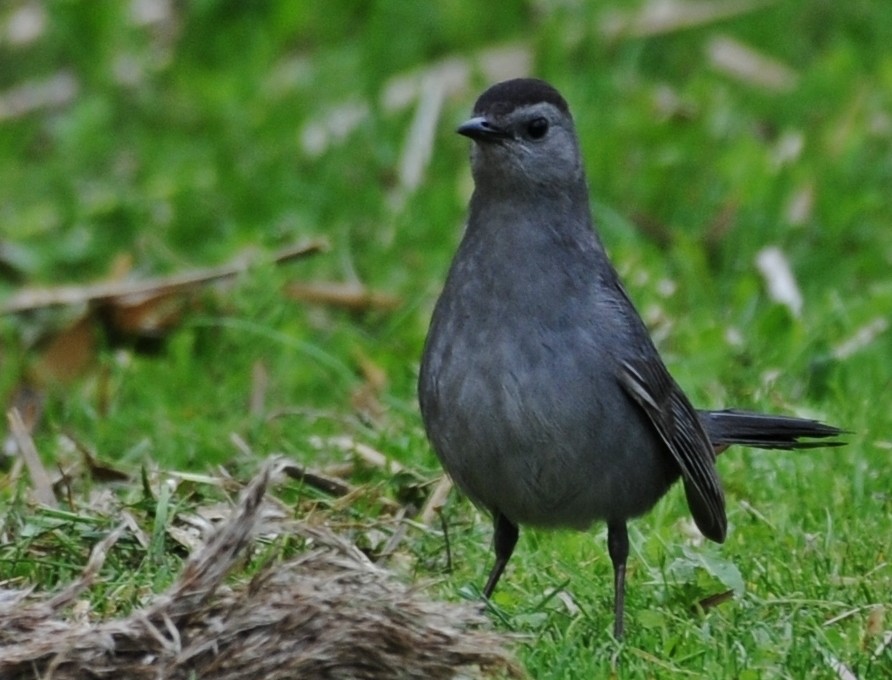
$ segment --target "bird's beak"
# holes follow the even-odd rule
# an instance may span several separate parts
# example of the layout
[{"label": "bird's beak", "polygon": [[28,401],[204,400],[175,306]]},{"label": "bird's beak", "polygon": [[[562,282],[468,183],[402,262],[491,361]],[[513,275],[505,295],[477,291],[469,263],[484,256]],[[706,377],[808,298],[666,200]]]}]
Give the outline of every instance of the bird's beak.
[{"label": "bird's beak", "polygon": [[496,141],[510,137],[510,134],[503,129],[493,124],[490,120],[483,116],[477,116],[466,121],[457,128],[456,132],[479,142],[491,142]]}]

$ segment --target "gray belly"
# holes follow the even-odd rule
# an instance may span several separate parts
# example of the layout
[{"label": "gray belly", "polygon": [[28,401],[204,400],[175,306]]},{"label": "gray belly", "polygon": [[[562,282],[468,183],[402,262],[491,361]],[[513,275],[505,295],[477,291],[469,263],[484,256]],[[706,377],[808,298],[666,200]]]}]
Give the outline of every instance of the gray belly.
[{"label": "gray belly", "polygon": [[623,520],[647,512],[677,477],[679,472],[639,408],[626,396],[609,365],[594,346],[570,342],[573,352],[556,353],[533,337],[508,345],[495,343],[443,353],[431,358],[422,380],[430,388],[422,412],[433,447],[453,480],[475,503],[503,514],[516,524],[586,528],[595,520]]}]

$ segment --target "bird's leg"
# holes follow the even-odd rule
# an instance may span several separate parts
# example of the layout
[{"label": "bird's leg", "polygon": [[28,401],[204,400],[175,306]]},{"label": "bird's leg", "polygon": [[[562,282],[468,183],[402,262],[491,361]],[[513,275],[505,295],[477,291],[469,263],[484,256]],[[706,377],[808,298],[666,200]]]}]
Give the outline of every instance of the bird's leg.
[{"label": "bird's leg", "polygon": [[629,544],[626,523],[622,521],[608,523],[608,551],[612,562],[614,575],[614,637],[618,639],[622,638],[624,629],[624,595],[626,564],[629,551]]},{"label": "bird's leg", "polygon": [[512,554],[518,539],[518,527],[498,511],[495,511],[493,516],[494,526],[494,546],[496,559],[483,591],[483,595],[486,599],[490,598]]}]

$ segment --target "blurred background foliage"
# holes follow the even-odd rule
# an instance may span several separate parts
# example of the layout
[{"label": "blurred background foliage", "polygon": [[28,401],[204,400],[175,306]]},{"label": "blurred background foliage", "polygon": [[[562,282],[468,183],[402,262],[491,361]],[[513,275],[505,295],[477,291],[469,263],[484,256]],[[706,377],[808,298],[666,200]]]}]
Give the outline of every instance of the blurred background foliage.
[{"label": "blurred background foliage", "polygon": [[[418,360],[432,304],[460,235],[470,189],[466,140],[452,134],[480,91],[498,77],[531,73],[555,83],[571,104],[583,145],[595,211],[604,240],[677,378],[698,404],[755,407],[820,416],[856,431],[846,451],[780,460],[744,453],[721,463],[729,491],[768,504],[784,494],[803,533],[823,525],[826,506],[870,547],[889,532],[889,452],[892,274],[892,12],[873,0],[588,2],[569,0],[407,2],[166,0],[5,0],[0,6],[0,297],[29,287],[144,278],[219,264],[250,251],[260,261],[223,291],[202,296],[160,340],[160,352],[146,355],[97,331],[95,356],[77,380],[36,379],[47,409],[33,437],[47,460],[66,455],[58,433],[73,432],[103,456],[131,463],[204,468],[215,462],[246,462],[226,438],[238,431],[260,456],[279,450],[313,462],[341,455],[318,450],[317,437],[347,432],[431,476],[438,468],[421,432],[413,393]],[[6,398],[34,378],[44,340],[84,311],[54,308],[0,316],[0,394]],[[295,302],[282,292],[293,282],[351,282],[400,298],[399,307],[355,310]],[[768,245],[781,249],[802,295],[801,314],[773,299],[755,259]],[[415,184],[403,172],[425,104],[434,101],[430,156]],[[319,235],[331,242],[328,253],[279,267],[263,259],[284,246]],[[247,409],[258,361],[269,376],[263,411]],[[684,502],[675,496],[651,522],[671,524]]]}]

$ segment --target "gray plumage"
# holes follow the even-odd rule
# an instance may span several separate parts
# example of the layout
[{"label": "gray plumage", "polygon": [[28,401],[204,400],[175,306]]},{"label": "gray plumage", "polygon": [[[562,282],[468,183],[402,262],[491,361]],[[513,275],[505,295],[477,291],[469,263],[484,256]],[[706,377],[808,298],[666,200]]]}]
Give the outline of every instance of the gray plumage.
[{"label": "gray plumage", "polygon": [[593,226],[583,164],[569,107],[556,90],[541,80],[519,79],[494,85],[478,98],[472,117],[457,130],[472,139],[471,163],[475,186],[465,232],[433,315],[421,363],[419,397],[424,424],[436,454],[459,488],[494,516],[496,561],[483,593],[490,596],[516,544],[518,524],[585,529],[595,521],[605,521],[615,574],[615,636],[622,634],[624,572],[628,549],[626,521],[647,512],[681,476],[692,516],[705,536],[721,543],[727,531],[723,492],[714,464],[717,451],[734,442],[775,449],[808,446],[797,438],[833,436],[840,430],[813,421],[733,411],[697,412],[662,363],[643,322],[625,292]]}]

